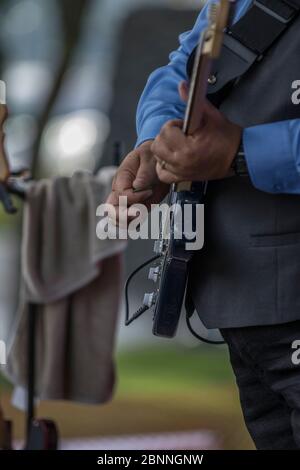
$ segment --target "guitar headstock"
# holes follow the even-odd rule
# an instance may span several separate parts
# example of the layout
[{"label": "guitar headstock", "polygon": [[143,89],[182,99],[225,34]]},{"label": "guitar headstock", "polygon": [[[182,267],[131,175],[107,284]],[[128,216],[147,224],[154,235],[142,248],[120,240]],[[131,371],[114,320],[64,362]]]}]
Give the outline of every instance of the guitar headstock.
[{"label": "guitar headstock", "polygon": [[204,34],[204,39],[203,54],[208,55],[212,59],[216,59],[220,54],[222,46],[224,29],[228,26],[229,19],[232,0],[220,0],[212,3],[208,7],[208,26]]}]

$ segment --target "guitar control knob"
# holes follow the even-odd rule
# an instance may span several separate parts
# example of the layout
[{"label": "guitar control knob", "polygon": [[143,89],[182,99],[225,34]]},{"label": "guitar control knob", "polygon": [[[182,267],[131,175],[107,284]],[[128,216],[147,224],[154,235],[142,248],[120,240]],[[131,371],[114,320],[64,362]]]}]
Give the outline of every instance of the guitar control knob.
[{"label": "guitar control knob", "polygon": [[155,240],[154,248],[154,252],[157,254],[162,254],[163,252],[164,247],[164,243],[163,240],[157,240],[156,242]]},{"label": "guitar control knob", "polygon": [[156,300],[156,295],[153,291],[153,293],[149,293],[145,294],[143,304],[144,305],[150,308],[155,304]]},{"label": "guitar control knob", "polygon": [[160,268],[158,267],[152,267],[154,268],[150,268],[148,279],[154,281],[156,283],[158,281],[159,271],[160,273]]}]

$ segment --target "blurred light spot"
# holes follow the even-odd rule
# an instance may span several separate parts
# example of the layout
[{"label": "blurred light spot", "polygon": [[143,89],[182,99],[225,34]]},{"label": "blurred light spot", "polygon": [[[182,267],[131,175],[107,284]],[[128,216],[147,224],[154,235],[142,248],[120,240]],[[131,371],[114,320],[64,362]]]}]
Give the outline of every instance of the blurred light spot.
[{"label": "blurred light spot", "polygon": [[72,174],[75,169],[92,170],[94,169],[96,159],[101,153],[103,145],[106,140],[109,133],[110,127],[109,119],[103,113],[93,110],[81,110],[66,115],[53,118],[49,123],[45,130],[42,142],[42,164],[47,173],[53,174]]},{"label": "blurred light spot", "polygon": [[8,12],[5,18],[4,25],[4,33],[7,35],[22,35],[29,34],[37,30],[41,26],[43,19],[43,9],[41,5],[34,1],[30,0],[22,0],[11,8]]},{"label": "blurred light spot", "polygon": [[45,99],[45,97],[52,83],[52,75],[49,69],[44,63],[33,61],[24,61],[11,64],[6,70],[3,78],[7,85],[7,101],[18,106],[28,106],[30,110],[33,106],[40,105],[41,100]]},{"label": "blurred light spot", "polygon": [[61,127],[58,138],[58,144],[64,157],[71,157],[82,154],[91,150],[92,147],[96,144],[98,131],[96,121],[89,116],[85,115],[80,116],[75,116],[71,119],[67,119],[65,123]]}]

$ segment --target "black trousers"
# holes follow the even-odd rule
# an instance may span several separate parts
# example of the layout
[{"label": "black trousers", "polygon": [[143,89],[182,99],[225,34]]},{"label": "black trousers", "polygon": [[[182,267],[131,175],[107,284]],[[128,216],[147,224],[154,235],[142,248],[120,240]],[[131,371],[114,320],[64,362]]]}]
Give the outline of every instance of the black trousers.
[{"label": "black trousers", "polygon": [[231,362],[236,378],[240,394],[240,400],[246,424],[250,434],[257,448],[261,450],[280,449],[290,450],[295,449],[300,449],[300,364],[297,364],[297,350],[292,348],[293,343],[300,340],[300,321],[281,325],[226,329],[220,330],[229,348]]}]

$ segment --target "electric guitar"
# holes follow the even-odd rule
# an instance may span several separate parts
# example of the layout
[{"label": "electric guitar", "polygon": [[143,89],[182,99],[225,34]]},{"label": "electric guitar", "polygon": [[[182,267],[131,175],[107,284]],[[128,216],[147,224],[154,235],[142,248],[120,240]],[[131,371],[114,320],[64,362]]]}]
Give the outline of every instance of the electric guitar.
[{"label": "electric guitar", "polygon": [[[170,338],[175,337],[179,321],[186,289],[190,261],[195,251],[190,248],[196,228],[196,218],[203,205],[206,188],[206,183],[180,182],[182,183],[172,185],[168,202],[170,209],[165,225],[160,234],[160,239],[156,241],[154,250],[158,257],[157,264],[150,269],[149,279],[158,283],[158,289],[150,294],[145,294],[144,305],[149,308],[154,307],[154,316],[153,335]],[[222,0],[211,4],[208,10],[208,26],[201,34],[195,58],[183,128],[185,135],[191,135],[201,128],[203,119],[203,110],[206,98],[208,85],[213,79],[211,73],[213,61],[218,58],[221,52],[224,30],[228,24],[230,12],[230,0]],[[184,217],[188,207],[190,217]],[[186,222],[189,218],[189,230],[186,229]],[[204,241],[198,249],[203,248]]]}]

